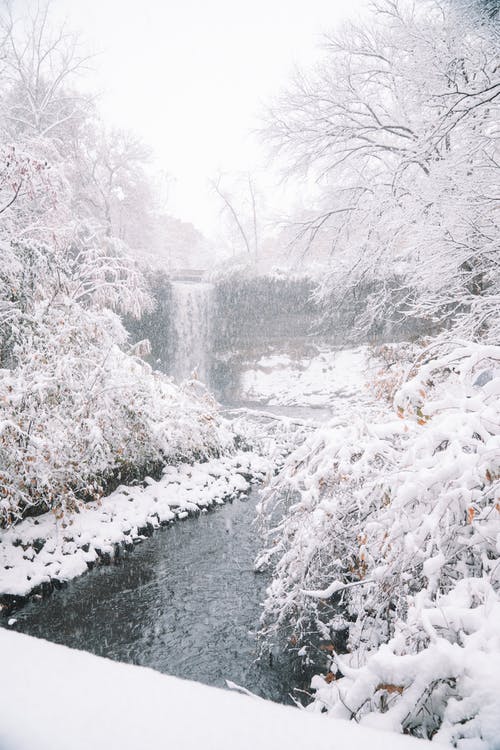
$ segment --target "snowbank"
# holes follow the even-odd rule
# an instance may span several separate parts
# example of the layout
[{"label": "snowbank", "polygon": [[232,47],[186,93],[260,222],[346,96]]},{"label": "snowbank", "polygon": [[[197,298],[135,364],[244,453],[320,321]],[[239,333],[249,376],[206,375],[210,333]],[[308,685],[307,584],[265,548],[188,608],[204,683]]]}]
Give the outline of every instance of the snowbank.
[{"label": "snowbank", "polygon": [[0,630],[0,656],[4,689],[0,706],[0,747],[4,750],[98,750],[116,748],[123,750],[148,750],[166,748],[173,750],[273,750],[280,747],[289,750],[384,750],[406,750],[424,748],[429,743],[360,727],[346,722],[310,715],[306,712],[164,675],[145,668],[121,664],[22,635]]}]

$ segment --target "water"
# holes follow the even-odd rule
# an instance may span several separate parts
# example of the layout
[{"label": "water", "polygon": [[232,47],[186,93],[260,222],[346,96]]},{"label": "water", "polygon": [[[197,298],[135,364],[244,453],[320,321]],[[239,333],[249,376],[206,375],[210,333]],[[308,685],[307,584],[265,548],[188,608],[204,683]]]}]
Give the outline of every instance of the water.
[{"label": "water", "polygon": [[261,405],[254,402],[246,402],[239,400],[233,404],[227,404],[223,411],[226,417],[230,418],[245,410],[252,414],[273,417],[283,417],[317,426],[319,424],[330,420],[336,416],[336,411],[334,406],[322,406],[296,405],[288,406],[263,404]]},{"label": "water", "polygon": [[296,683],[291,664],[285,655],[275,655],[271,666],[269,656],[257,661],[258,647],[255,633],[268,580],[265,574],[253,572],[252,564],[259,548],[259,536],[254,524],[257,490],[252,490],[248,500],[236,500],[201,516],[188,519],[158,531],[115,565],[96,568],[43,601],[31,603],[17,613],[16,630],[117,660],[152,667],[162,672],[222,687],[228,679],[264,697],[282,702],[289,702],[288,694]]},{"label": "water", "polygon": [[171,371],[172,375],[179,380],[189,378],[194,373],[197,378],[208,384],[210,364],[208,354],[211,348],[211,320],[213,288],[211,284],[205,283],[173,282],[172,287],[172,307],[173,311],[172,322],[175,344],[175,349]]}]

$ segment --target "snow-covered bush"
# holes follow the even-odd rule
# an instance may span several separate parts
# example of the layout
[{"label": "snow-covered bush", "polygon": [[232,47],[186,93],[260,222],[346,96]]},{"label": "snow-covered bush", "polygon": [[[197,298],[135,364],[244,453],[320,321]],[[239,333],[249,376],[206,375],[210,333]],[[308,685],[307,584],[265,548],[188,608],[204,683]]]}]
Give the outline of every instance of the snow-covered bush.
[{"label": "snow-covered bush", "polygon": [[0,401],[2,408],[0,431],[0,522],[13,521],[30,507],[55,508],[60,512],[77,507],[78,501],[101,496],[110,480],[132,478],[160,463],[209,455],[220,450],[222,433],[215,428],[215,405],[205,394],[182,391],[139,359],[125,353],[126,335],[118,317],[109,310],[98,312],[86,310],[73,301],[64,299],[51,306],[50,315],[44,302],[36,306],[29,331],[25,330],[13,349],[15,367],[0,370]]},{"label": "snow-covered bush", "polygon": [[[466,731],[457,704],[468,696],[475,676],[465,668],[462,674],[436,664],[432,651],[439,621],[439,637],[464,650],[466,664],[475,660],[470,649],[499,658],[498,639],[475,632],[488,627],[480,613],[489,613],[500,586],[500,346],[463,345],[419,367],[416,374],[401,387],[395,399],[396,418],[360,420],[342,429],[322,428],[291,455],[285,468],[264,500],[262,510],[268,516],[274,512],[277,497],[288,492],[292,505],[270,533],[270,545],[259,564],[274,563],[274,579],[269,589],[264,618],[264,632],[270,637],[285,626],[292,640],[310,660],[321,664],[314,653],[333,654],[328,686],[321,689],[319,699],[333,711],[357,719],[373,711],[384,711],[388,705],[377,693],[389,693],[391,707],[402,700],[404,707],[391,713],[393,727],[432,736],[437,730],[455,737]],[[467,611],[462,618],[451,618],[447,629],[438,618],[455,605]],[[347,633],[349,655],[337,660],[335,653],[341,644],[340,633]],[[467,722],[493,709],[485,703],[471,707]],[[411,666],[427,659],[436,671],[422,669],[417,682]],[[383,654],[393,653],[394,673],[386,669]],[[334,680],[338,668],[344,677]]]},{"label": "snow-covered bush", "polygon": [[497,747],[500,731],[499,688],[500,658],[500,603],[498,595],[486,579],[477,577],[458,581],[448,593],[431,603],[425,591],[413,597],[406,620],[398,622],[395,634],[389,642],[370,655],[361,667],[352,657],[336,657],[335,661],[343,676],[328,682],[318,674],[311,683],[317,692],[312,711],[327,710],[332,717],[353,719],[366,725],[408,733],[465,748],[470,747],[485,750]]},{"label": "snow-covered bush", "polygon": [[[121,476],[133,478],[136,473],[173,459],[205,455],[219,451],[223,434],[214,421],[214,404],[204,393],[183,392],[136,357],[137,346],[130,351],[127,334],[117,313],[139,314],[150,306],[140,271],[127,255],[125,248],[113,238],[102,238],[98,246],[86,232],[86,225],[82,223],[78,237],[71,236],[71,226],[63,221],[70,196],[35,166],[27,154],[16,161],[17,180],[29,179],[29,190],[17,195],[0,234],[1,265],[0,273],[0,524],[10,524],[32,508],[74,509],[80,500],[101,496],[109,482]],[[12,189],[12,176],[0,183],[0,197],[6,201]],[[27,215],[34,219],[31,230],[22,232],[20,227]],[[46,227],[50,212],[62,223]],[[2,155],[9,164],[13,153],[7,149]],[[49,185],[50,207],[43,205]]]},{"label": "snow-covered bush", "polygon": [[391,406],[397,392],[407,378],[411,364],[417,357],[424,345],[424,340],[420,339],[419,343],[384,343],[372,347],[370,352],[374,371],[367,384],[369,392],[378,400],[385,401]]},{"label": "snow-covered bush", "polygon": [[[12,23],[10,5],[0,12],[4,67],[0,73],[0,88],[10,96],[0,114],[0,450],[0,526],[17,521],[23,514],[52,508],[57,514],[78,508],[80,501],[99,497],[115,480],[136,477],[162,463],[214,454],[230,439],[215,417],[215,404],[195,383],[181,390],[139,360],[140,342],[131,349],[119,314],[137,316],[152,308],[142,275],[118,225],[108,217],[111,198],[117,200],[117,185],[109,184],[110,194],[102,193],[102,203],[91,211],[100,184],[94,184],[99,168],[112,170],[124,195],[128,186],[132,194],[143,171],[138,148],[133,155],[117,135],[113,141],[117,163],[110,167],[105,153],[96,152],[92,161],[85,150],[93,131],[80,98],[75,94],[75,108],[59,117],[71,96],[60,86],[67,73],[76,68],[75,50],[66,34],[51,40],[47,22],[48,6],[33,6],[33,26]],[[27,33],[27,43],[18,45],[17,34]],[[18,108],[27,105],[20,125]],[[69,56],[60,53],[67,42]]]}]

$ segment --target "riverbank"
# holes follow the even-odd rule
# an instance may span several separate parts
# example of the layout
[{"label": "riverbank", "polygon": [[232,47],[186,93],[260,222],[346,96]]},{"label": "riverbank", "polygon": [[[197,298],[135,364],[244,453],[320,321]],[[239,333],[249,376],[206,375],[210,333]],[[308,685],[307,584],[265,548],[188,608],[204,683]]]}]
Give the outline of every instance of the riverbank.
[{"label": "riverbank", "polygon": [[[500,472],[500,347],[475,344],[459,345],[440,341],[423,351],[398,384],[395,366],[380,374],[374,386],[381,394],[394,392],[392,413],[353,415],[345,425],[325,424],[292,453],[264,496],[260,507],[269,525],[267,551],[260,557],[260,565],[270,567],[273,579],[264,604],[264,633],[270,641],[289,639],[300,655],[320,673],[311,684],[316,693],[313,709],[368,725],[453,743],[454,747],[497,748],[500,735],[499,664],[500,508],[498,493]],[[294,499],[275,523],[276,512],[282,510],[284,496]],[[398,361],[387,347],[387,362]]]},{"label": "riverbank", "polygon": [[109,563],[124,549],[129,549],[152,534],[156,528],[207,510],[248,491],[252,483],[261,482],[273,467],[273,461],[251,452],[240,451],[232,455],[211,459],[206,462],[165,467],[159,482],[147,477],[143,485],[129,487],[121,486],[102,501],[88,503],[81,508],[79,513],[63,516],[49,512],[35,518],[28,518],[0,534],[0,604],[4,610],[10,611],[23,604],[31,597],[40,597],[85,572],[99,562]]},{"label": "riverbank", "polygon": [[352,723],[311,715],[306,712],[160,674],[150,669],[117,663],[20,634],[0,630],[0,653],[2,661],[2,680],[9,686],[0,703],[0,746],[5,750],[101,750],[118,747],[123,750],[174,748],[178,750],[275,750],[282,747],[288,750],[359,750],[384,750],[389,746],[394,750],[424,750],[431,743],[359,727]]},{"label": "riverbank", "polygon": [[[6,530],[0,531],[0,610],[8,614],[32,598],[41,598],[98,564],[110,563],[125,550],[130,550],[160,526],[206,510],[248,491],[251,482],[261,482],[281,465],[283,457],[295,449],[307,432],[313,429],[314,423],[266,413],[253,409],[235,409],[231,414],[233,442],[241,448],[236,453],[198,463],[183,463],[165,468],[159,482],[147,477],[142,485],[119,487],[107,497],[82,505],[74,513],[49,512],[33,518],[27,518]],[[253,398],[258,402],[284,404],[298,409],[301,402],[314,405],[325,404],[335,421],[348,422],[356,409],[373,409],[375,404],[366,387],[368,377],[373,368],[367,347],[352,350],[324,353],[307,364],[284,364],[281,356],[267,363],[260,379],[254,383]],[[269,398],[271,391],[280,397]]]}]

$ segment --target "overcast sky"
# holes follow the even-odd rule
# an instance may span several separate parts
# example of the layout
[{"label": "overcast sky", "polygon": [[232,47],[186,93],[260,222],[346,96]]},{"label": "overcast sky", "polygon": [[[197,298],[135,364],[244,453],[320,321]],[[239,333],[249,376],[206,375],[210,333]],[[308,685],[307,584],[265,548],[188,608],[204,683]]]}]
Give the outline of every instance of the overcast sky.
[{"label": "overcast sky", "polygon": [[314,61],[321,35],[361,7],[361,0],[176,0],[58,0],[73,25],[79,27],[91,47],[102,52],[94,63],[98,68],[97,86],[102,90],[101,108],[107,119],[120,126],[133,129],[151,145],[162,168],[175,178],[169,193],[169,212],[194,223],[207,233],[213,234],[217,223],[217,208],[208,188],[208,181],[217,171],[254,170],[262,163],[262,151],[251,134],[258,125],[258,117],[264,103],[285,84],[295,64],[306,65]]}]

